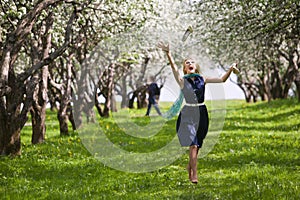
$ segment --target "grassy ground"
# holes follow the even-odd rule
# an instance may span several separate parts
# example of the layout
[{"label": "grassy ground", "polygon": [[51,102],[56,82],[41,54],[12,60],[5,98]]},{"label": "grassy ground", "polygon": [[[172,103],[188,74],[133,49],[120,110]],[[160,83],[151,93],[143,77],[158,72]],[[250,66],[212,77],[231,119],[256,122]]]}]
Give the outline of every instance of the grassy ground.
[{"label": "grassy ground", "polygon": [[[59,137],[59,128],[55,118],[55,113],[49,113],[47,123],[47,139],[45,143],[38,145],[30,145],[30,126],[25,127],[22,133],[22,156],[16,158],[0,157],[0,199],[154,199],[252,199],[300,199],[300,104],[293,100],[280,100],[269,103],[263,102],[253,104],[247,104],[242,101],[227,101],[227,108],[224,126],[217,143],[209,154],[198,160],[199,182],[196,186],[189,182],[187,173],[185,169],[188,159],[187,151],[171,164],[155,171],[144,173],[131,173],[116,170],[104,165],[90,154],[82,143],[82,138],[75,132],[69,137]],[[158,149],[165,145],[175,134],[175,119],[166,122],[157,136],[150,139],[129,137],[124,137],[121,130],[112,119],[101,119],[101,125],[107,127],[105,133],[116,145],[129,151],[140,152],[150,152]],[[135,123],[142,127],[159,117],[149,118],[143,117],[145,110],[129,111]]]}]

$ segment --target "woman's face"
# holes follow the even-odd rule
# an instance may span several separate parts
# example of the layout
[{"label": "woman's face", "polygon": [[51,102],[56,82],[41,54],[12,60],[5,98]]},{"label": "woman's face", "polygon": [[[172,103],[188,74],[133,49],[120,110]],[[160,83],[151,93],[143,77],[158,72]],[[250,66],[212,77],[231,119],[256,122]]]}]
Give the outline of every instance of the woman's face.
[{"label": "woman's face", "polygon": [[184,63],[184,67],[186,74],[196,73],[196,65],[195,61],[191,59],[187,59]]}]

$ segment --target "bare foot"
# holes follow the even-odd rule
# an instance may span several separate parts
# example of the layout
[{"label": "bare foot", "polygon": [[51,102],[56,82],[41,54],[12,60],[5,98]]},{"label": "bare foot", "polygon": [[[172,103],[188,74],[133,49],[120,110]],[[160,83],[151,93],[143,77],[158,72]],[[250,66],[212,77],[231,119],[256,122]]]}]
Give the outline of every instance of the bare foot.
[{"label": "bare foot", "polygon": [[192,183],[197,184],[198,182],[198,180],[197,175],[193,177],[190,178],[192,179],[190,179]]},{"label": "bare foot", "polygon": [[198,182],[198,179],[196,178],[194,179],[192,179],[191,182],[195,184],[199,183]]}]

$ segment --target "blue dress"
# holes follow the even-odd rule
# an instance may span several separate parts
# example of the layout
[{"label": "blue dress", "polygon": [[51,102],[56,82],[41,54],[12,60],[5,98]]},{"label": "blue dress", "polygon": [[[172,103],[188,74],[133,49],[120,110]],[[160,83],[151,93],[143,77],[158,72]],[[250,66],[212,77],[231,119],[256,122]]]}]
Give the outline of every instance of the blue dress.
[{"label": "blue dress", "polygon": [[[205,105],[193,106],[185,105],[181,110],[177,120],[176,129],[179,140],[181,146],[186,146],[197,145],[198,148],[201,148],[208,131],[209,122],[207,109]],[[202,76],[196,76],[193,81],[191,78],[184,78],[184,86],[182,90],[185,100],[187,104],[192,104],[203,103],[204,101],[205,88],[205,84],[204,80]]]}]

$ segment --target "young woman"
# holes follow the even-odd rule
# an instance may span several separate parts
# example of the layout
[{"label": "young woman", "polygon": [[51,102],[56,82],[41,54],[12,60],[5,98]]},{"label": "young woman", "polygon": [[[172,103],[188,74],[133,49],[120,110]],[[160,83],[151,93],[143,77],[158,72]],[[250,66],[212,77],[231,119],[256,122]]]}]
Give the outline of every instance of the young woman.
[{"label": "young woman", "polygon": [[198,152],[202,145],[208,131],[208,127],[209,123],[207,109],[204,103],[205,85],[207,83],[218,83],[225,82],[228,78],[230,76],[231,72],[238,73],[238,69],[236,68],[234,63],[227,72],[221,77],[213,78],[205,77],[199,74],[200,67],[196,64],[194,60],[190,58],[185,59],[183,62],[183,70],[184,76],[182,77],[176,65],[175,64],[170,52],[169,45],[161,42],[157,46],[166,52],[169,61],[175,78],[180,87],[184,97],[186,103],[181,110],[177,120],[176,129],[180,144],[183,146],[189,146],[189,162],[187,168],[189,174],[189,178],[191,182],[196,184],[198,183],[197,170],[197,160]]}]

